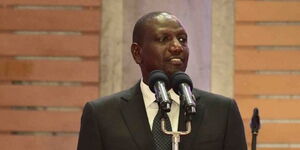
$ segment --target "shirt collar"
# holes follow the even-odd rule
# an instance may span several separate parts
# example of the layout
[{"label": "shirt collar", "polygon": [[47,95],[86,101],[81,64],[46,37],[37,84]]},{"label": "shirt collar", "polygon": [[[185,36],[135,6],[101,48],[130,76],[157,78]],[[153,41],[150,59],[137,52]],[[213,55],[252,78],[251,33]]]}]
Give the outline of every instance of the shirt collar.
[{"label": "shirt collar", "polygon": [[[145,105],[146,109],[147,108],[154,102],[156,98],[155,99],[155,94],[151,91],[148,85],[143,82],[143,79],[141,79],[140,86],[144,101]],[[173,89],[171,89],[168,91],[172,100],[179,105],[180,103],[179,96],[175,93]]]}]

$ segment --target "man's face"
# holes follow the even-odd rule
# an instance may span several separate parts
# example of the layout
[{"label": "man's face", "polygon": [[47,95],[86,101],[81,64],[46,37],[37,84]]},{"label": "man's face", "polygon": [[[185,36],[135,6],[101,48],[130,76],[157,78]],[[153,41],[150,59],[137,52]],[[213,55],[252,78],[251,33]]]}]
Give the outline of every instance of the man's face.
[{"label": "man's face", "polygon": [[161,70],[165,72],[169,77],[174,73],[178,71],[185,71],[187,66],[189,51],[187,43],[187,33],[179,22],[174,16],[168,15],[161,15],[163,16],[158,16],[147,23],[146,27],[145,25],[144,37],[142,41],[140,55],[141,60],[139,64],[141,68],[143,75],[144,79],[148,80],[149,75],[151,71],[156,70]]}]

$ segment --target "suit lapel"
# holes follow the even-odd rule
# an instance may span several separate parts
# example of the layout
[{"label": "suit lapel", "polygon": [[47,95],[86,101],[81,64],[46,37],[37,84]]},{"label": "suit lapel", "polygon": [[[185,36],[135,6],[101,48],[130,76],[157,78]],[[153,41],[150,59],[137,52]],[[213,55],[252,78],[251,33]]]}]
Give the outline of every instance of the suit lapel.
[{"label": "suit lapel", "polygon": [[122,97],[121,104],[120,102],[122,115],[131,135],[136,143],[139,149],[144,150],[152,150],[154,149],[154,145],[152,135],[148,121],[143,99],[140,88],[139,83],[132,88],[128,90],[128,95]]},{"label": "suit lapel", "polygon": [[[196,106],[197,112],[192,118],[192,128],[191,133],[185,136],[181,136],[181,141],[179,145],[180,148],[178,149],[185,150],[189,150],[192,144],[193,140],[197,139],[197,137],[196,137],[199,132],[198,130],[199,130],[203,117],[205,111],[203,110],[205,109],[201,103],[200,98],[200,94],[199,92],[195,92],[193,91],[194,96],[195,94],[196,102]],[[184,109],[181,105],[179,119],[179,131],[186,131],[185,117],[184,113]]]}]

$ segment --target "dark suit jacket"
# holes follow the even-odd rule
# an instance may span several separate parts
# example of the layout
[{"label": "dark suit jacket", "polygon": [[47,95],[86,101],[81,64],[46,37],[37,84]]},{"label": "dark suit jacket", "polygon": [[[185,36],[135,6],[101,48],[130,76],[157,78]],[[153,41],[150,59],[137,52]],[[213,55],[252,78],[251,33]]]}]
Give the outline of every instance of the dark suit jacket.
[{"label": "dark suit jacket", "polygon": [[[84,108],[81,121],[81,126],[78,144],[78,150],[154,150],[154,144],[146,113],[143,99],[139,84],[136,84],[135,86],[128,90],[87,103]],[[195,89],[192,90],[196,98],[197,110],[197,114],[192,119],[192,131],[189,135],[183,136],[182,135],[179,150],[246,150],[247,148],[245,140],[244,129],[239,111],[234,100],[217,95]],[[180,110],[179,125],[179,130],[185,130],[184,115],[181,108]]]}]

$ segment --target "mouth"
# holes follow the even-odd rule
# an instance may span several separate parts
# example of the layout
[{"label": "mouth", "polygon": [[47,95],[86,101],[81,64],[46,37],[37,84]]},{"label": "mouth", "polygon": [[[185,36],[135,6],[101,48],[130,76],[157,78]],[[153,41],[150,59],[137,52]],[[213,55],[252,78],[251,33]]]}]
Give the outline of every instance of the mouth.
[{"label": "mouth", "polygon": [[169,59],[169,62],[174,65],[179,65],[183,64],[183,59],[179,57],[173,57]]}]

